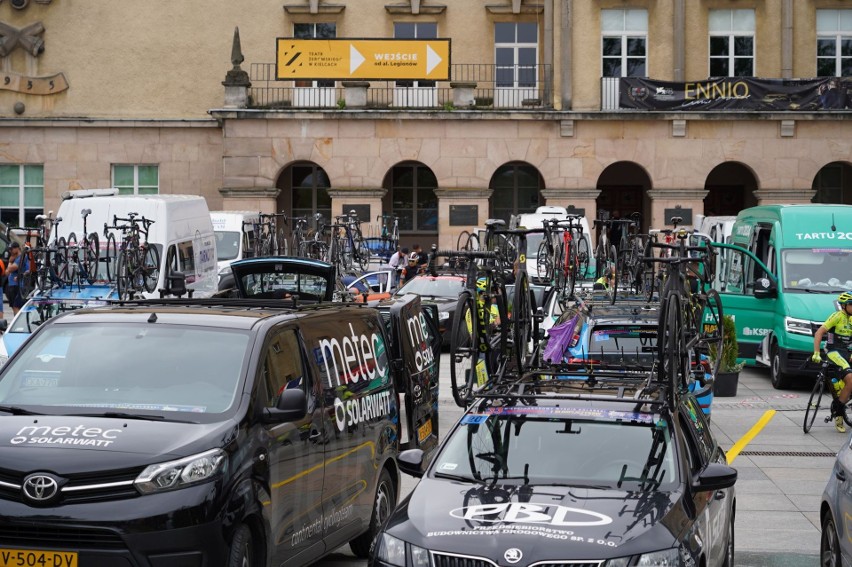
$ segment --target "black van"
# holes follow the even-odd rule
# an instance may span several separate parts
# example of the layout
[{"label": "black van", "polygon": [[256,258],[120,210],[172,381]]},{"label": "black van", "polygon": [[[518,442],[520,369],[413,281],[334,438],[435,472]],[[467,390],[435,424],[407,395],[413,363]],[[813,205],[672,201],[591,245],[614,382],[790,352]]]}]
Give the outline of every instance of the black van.
[{"label": "black van", "polygon": [[356,556],[367,557],[375,537],[397,502],[399,476],[396,458],[401,448],[419,448],[430,454],[437,444],[437,388],[423,387],[438,383],[439,339],[430,318],[422,316],[418,298],[413,297],[384,314],[360,305],[331,304],[281,309],[280,301],[211,299],[145,301],[70,312],[46,321],[0,370],[0,565],[111,566],[307,565],[348,542]]}]

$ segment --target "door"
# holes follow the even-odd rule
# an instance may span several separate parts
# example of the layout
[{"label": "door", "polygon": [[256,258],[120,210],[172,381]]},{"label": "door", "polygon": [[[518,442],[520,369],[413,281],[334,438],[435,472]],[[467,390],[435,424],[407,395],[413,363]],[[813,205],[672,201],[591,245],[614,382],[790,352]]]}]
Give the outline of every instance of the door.
[{"label": "door", "polygon": [[690,531],[693,537],[685,537],[685,543],[695,546],[694,542],[699,542],[708,558],[707,565],[721,565],[712,559],[713,549],[712,550],[713,538],[711,516],[711,501],[714,493],[706,491],[699,491],[689,488],[706,465],[708,461],[708,449],[700,446],[699,441],[691,424],[695,420],[702,419],[700,407],[697,414],[689,411],[682,404],[678,413],[681,432],[682,447],[685,451],[687,474],[686,480],[687,488],[684,498],[690,501],[685,503],[693,521]]},{"label": "door", "polygon": [[720,294],[724,314],[733,316],[736,325],[740,359],[744,358],[753,363],[759,346],[764,336],[774,328],[777,296],[759,298],[755,296],[755,282],[761,278],[767,278],[777,288],[777,276],[754,253],[732,244],[717,243],[713,246],[718,252],[716,274],[713,286]]},{"label": "door", "polygon": [[268,476],[269,506],[267,511],[273,543],[274,564],[303,565],[325,552],[322,537],[322,498],[324,482],[324,452],[329,433],[325,428],[320,385],[307,370],[298,331],[293,327],[274,330],[266,344],[255,394],[258,405],[262,407],[274,407],[284,389],[299,388],[306,392],[308,412],[303,419],[292,422],[263,425],[263,433],[268,455]]},{"label": "door", "polygon": [[426,306],[421,305],[420,295],[407,295],[391,307],[392,354],[395,360],[402,361],[396,366],[402,370],[396,377],[397,389],[405,398],[405,411],[406,429],[410,437],[402,445],[402,449],[418,448],[424,451],[424,462],[428,462],[438,444],[438,389],[441,339],[437,326],[437,307],[430,304],[434,314],[426,313]]}]

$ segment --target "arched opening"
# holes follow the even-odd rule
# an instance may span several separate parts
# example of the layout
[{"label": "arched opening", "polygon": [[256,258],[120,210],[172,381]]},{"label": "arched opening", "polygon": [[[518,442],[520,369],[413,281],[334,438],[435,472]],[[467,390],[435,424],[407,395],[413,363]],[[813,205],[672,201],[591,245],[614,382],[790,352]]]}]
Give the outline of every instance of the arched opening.
[{"label": "arched opening", "polygon": [[743,209],[758,205],[754,193],[758,188],[757,179],[749,167],[737,162],[726,162],[715,167],[709,174],[705,182],[705,188],[708,192],[704,200],[704,216],[735,216]]},{"label": "arched opening", "polygon": [[814,178],[812,186],[815,193],[812,199],[812,203],[841,204],[852,204],[852,165],[845,162],[832,162],[822,167]]},{"label": "arched opening", "polygon": [[331,198],[327,192],[331,186],[329,178],[324,169],[312,162],[296,162],[285,168],[279,176],[276,185],[280,190],[277,200],[277,211],[286,213],[289,217],[307,217],[310,226],[314,227],[313,218],[316,213],[322,214],[326,221],[331,221]]},{"label": "arched opening", "polygon": [[537,168],[525,162],[512,162],[502,166],[495,172],[490,181],[489,186],[493,191],[489,202],[490,208],[488,217],[504,219],[508,223],[512,215],[535,212],[541,201],[541,190],[545,188],[543,178]]},{"label": "arched opening", "polygon": [[623,161],[614,163],[605,168],[598,179],[597,186],[600,192],[596,200],[597,218],[628,218],[635,213],[639,214],[641,221],[641,232],[647,231],[651,215],[650,200],[647,193],[651,188],[651,180],[644,168],[636,163]]},{"label": "arched opening", "polygon": [[383,212],[390,213],[398,217],[401,244],[407,246],[417,242],[426,247],[425,242],[418,242],[418,236],[435,236],[438,232],[438,201],[435,191],[438,187],[437,178],[429,167],[417,161],[406,161],[393,166],[384,178],[383,186],[387,191],[382,203]]}]

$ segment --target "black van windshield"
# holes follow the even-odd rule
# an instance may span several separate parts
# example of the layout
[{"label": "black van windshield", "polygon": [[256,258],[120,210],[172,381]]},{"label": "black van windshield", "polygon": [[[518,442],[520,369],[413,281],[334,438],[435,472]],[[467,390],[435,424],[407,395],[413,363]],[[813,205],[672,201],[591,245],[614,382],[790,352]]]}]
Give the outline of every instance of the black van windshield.
[{"label": "black van windshield", "polygon": [[233,330],[151,324],[55,324],[42,330],[5,366],[0,381],[0,406],[49,406],[64,414],[133,411],[165,415],[175,412],[200,414],[221,413],[229,409],[236,400],[250,338],[247,333]]},{"label": "black van windshield", "polygon": [[852,289],[852,249],[840,249],[821,248],[817,249],[789,249],[782,252],[782,273],[784,289],[792,291],[814,291],[826,293],[834,293]]}]

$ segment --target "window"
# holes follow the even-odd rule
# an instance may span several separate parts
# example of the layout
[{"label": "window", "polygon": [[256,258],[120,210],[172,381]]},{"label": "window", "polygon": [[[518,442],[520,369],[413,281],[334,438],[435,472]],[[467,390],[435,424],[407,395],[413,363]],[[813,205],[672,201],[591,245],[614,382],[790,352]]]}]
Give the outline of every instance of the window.
[{"label": "window", "polygon": [[0,165],[0,221],[11,226],[36,226],[35,217],[43,212],[44,186],[43,165]]},{"label": "window", "polygon": [[391,192],[392,213],[399,216],[399,230],[404,231],[438,232],[438,204],[435,190],[438,186],[437,179],[431,169],[419,163],[409,163],[395,166],[391,173]]},{"label": "window", "polygon": [[[394,25],[394,38],[399,39],[437,39],[437,23],[431,22],[396,22]],[[396,87],[436,87],[435,81],[417,81],[405,80],[403,81],[396,81]]]},{"label": "window", "polygon": [[543,179],[537,169],[529,165],[520,163],[504,165],[493,175],[490,187],[494,190],[491,199],[491,218],[503,218],[508,224],[512,215],[535,212],[539,204],[539,198],[540,192],[544,187]]},{"label": "window", "polygon": [[293,217],[304,217],[308,219],[309,225],[313,227],[313,219],[315,214],[319,213],[327,220],[331,220],[331,198],[327,192],[331,185],[326,172],[320,167],[314,164],[292,165],[291,172],[291,178],[292,196],[291,209]]},{"label": "window", "polygon": [[[332,39],[336,38],[336,23],[298,23],[294,25],[294,38],[299,39]],[[335,87],[335,81],[331,80],[309,81],[302,80],[294,82],[296,87]]]},{"label": "window", "polygon": [[647,77],[647,42],[648,20],[647,11],[643,9],[615,9],[601,11],[602,51],[602,77]]},{"label": "window", "polygon": [[113,187],[119,188],[119,195],[155,195],[159,193],[158,165],[113,165],[112,169],[113,181]]},{"label": "window", "polygon": [[749,77],[754,76],[754,48],[755,14],[753,9],[738,9],[736,10],[710,10],[709,17],[710,48],[709,73],[710,77]]},{"label": "window", "polygon": [[839,76],[852,76],[852,10],[848,9],[838,10],[816,10],[817,49],[817,75],[822,77]]},{"label": "window", "polygon": [[536,87],[538,50],[538,40],[537,23],[495,23],[495,81],[497,87]]},{"label": "window", "polygon": [[305,378],[302,366],[301,351],[298,338],[294,330],[289,329],[276,334],[269,345],[262,369],[262,379],[265,390],[264,395],[266,407],[275,407],[282,392],[286,389],[299,388],[305,390],[304,378]]}]

